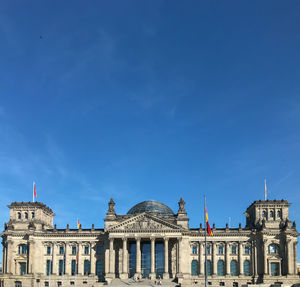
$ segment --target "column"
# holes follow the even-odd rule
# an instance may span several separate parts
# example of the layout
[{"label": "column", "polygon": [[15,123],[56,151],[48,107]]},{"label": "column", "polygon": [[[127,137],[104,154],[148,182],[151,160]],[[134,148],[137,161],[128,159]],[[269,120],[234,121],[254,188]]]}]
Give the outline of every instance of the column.
[{"label": "column", "polygon": [[230,275],[230,264],[229,260],[230,260],[229,256],[230,252],[230,247],[228,242],[226,242],[226,248],[225,252],[226,252],[225,256],[226,260],[226,275]]},{"label": "column", "polygon": [[257,248],[257,241],[255,241],[254,244],[254,275],[257,276],[258,274],[258,260],[257,251],[258,253]]},{"label": "column", "polygon": [[13,251],[15,247],[15,245],[13,241],[12,240],[8,240],[7,243],[7,260],[8,258],[7,267],[7,273],[16,274],[14,258],[14,254]]},{"label": "column", "polygon": [[66,242],[65,245],[65,274],[67,275],[71,275],[71,263],[69,253],[70,255],[70,246],[68,242]]},{"label": "column", "polygon": [[115,271],[114,249],[114,238],[110,238],[110,242],[109,255],[109,272],[112,277],[114,277]]},{"label": "column", "polygon": [[213,268],[213,272],[212,274],[216,276],[217,274],[217,262],[216,258],[217,260],[216,253],[216,243],[214,242],[212,242],[212,254]]},{"label": "column", "polygon": [[165,279],[169,279],[169,258],[168,254],[169,256],[168,247],[168,242],[169,238],[165,237],[164,240],[164,271],[163,278]]},{"label": "column", "polygon": [[83,274],[83,262],[81,254],[82,254],[82,244],[80,241],[78,244],[78,252],[77,250],[78,254],[77,267],[78,274],[81,275]]},{"label": "column", "polygon": [[238,245],[238,249],[239,255],[238,253],[239,268],[239,275],[243,275],[243,267],[242,256],[243,252],[242,247],[242,242],[239,242]]},{"label": "column", "polygon": [[53,242],[52,249],[52,274],[56,275],[57,273],[58,275],[58,266],[57,262],[58,263],[56,258],[57,256],[56,257],[57,253],[57,243],[55,242]]},{"label": "column", "polygon": [[155,279],[156,278],[155,269],[155,238],[152,237],[151,240],[151,272],[150,277],[151,279]]},{"label": "column", "polygon": [[28,241],[28,255],[27,253],[28,258],[27,263],[28,261],[27,271],[29,274],[33,274],[34,272],[34,261],[35,263],[34,254],[35,253],[34,246],[34,242],[35,241],[32,240]]},{"label": "column", "polygon": [[3,274],[6,274],[7,273],[6,268],[6,244],[5,246],[4,242],[2,242],[3,250],[2,269]]},{"label": "column", "polygon": [[122,270],[123,276],[122,274],[122,279],[124,279],[128,278],[128,267],[127,260],[128,256],[127,245],[127,238],[124,237],[123,239],[123,243],[122,258]]},{"label": "column", "polygon": [[90,249],[90,273],[93,277],[96,273],[96,264],[95,251],[95,247],[94,242],[91,242]]},{"label": "column", "polygon": [[141,273],[141,238],[136,238],[136,272],[139,276]]},{"label": "column", "polygon": [[292,247],[292,243],[290,239],[289,239],[287,240],[286,241],[286,246],[287,250],[286,255],[287,271],[288,276],[289,275],[292,275],[293,261],[292,250],[293,252]]},{"label": "column", "polygon": [[199,273],[200,275],[204,275],[204,263],[203,258],[204,260],[203,251],[203,245],[200,241],[199,244],[199,266],[200,264],[199,269]]},{"label": "column", "polygon": [[178,238],[177,241],[178,239],[177,243],[178,247],[177,252],[178,250],[178,260],[177,264],[178,263],[177,275],[178,279],[179,277],[183,277],[182,270],[183,266],[182,266],[183,264],[182,259],[183,257],[182,250],[183,252],[182,247],[182,238]]},{"label": "column", "polygon": [[294,269],[293,274],[296,275],[297,273],[297,242],[293,242],[294,252],[294,258],[293,256],[294,260]]},{"label": "column", "polygon": [[268,273],[267,258],[267,242],[265,239],[263,242],[264,259],[264,275],[267,275]]}]

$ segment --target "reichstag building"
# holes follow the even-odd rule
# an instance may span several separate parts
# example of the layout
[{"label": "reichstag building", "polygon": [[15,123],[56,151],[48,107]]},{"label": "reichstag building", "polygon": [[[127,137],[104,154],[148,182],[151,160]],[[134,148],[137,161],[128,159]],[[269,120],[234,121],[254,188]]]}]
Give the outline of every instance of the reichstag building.
[{"label": "reichstag building", "polygon": [[[142,282],[154,283],[157,278],[166,286],[204,286],[205,254],[205,230],[203,225],[198,228],[190,228],[184,200],[180,198],[177,214],[164,204],[156,201],[144,201],[134,206],[124,215],[116,214],[114,199],[109,200],[104,229],[95,228],[93,224],[90,229],[81,228],[71,230],[67,224],[66,229],[58,229],[53,222],[54,212],[42,202],[14,202],[9,205],[10,215],[2,233],[3,255],[3,272],[0,276],[1,287],[31,287],[90,286],[143,284]],[[300,282],[300,278],[297,272],[297,237],[296,224],[291,222],[289,215],[290,204],[285,200],[259,200],[254,202],[245,210],[246,224],[237,228],[231,228],[227,225],[223,228],[216,228],[214,223],[212,227],[213,237],[207,236],[206,252],[207,256],[206,267],[208,278],[208,285],[234,287],[263,283],[269,286],[276,283],[290,286]],[[138,283],[134,280],[143,281]]]}]

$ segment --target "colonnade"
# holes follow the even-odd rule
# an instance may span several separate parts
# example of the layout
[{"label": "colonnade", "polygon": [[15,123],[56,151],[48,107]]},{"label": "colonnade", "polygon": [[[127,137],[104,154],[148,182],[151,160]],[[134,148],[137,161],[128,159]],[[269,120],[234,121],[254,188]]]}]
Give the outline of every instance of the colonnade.
[{"label": "colonnade", "polygon": [[[145,242],[151,242],[151,251],[150,256],[151,260],[150,269],[150,278],[156,278],[155,261],[155,244],[158,239],[161,243],[161,239],[155,238],[154,237],[146,238],[137,237],[135,238],[122,238],[122,265],[121,269],[119,273],[121,278],[128,278],[129,272],[128,243],[136,243],[136,271],[135,276],[141,277],[142,273],[142,256],[141,245],[142,241]],[[108,268],[109,266],[108,275],[109,278],[114,278],[116,274],[115,273],[116,264],[115,263],[115,252],[114,243],[118,238],[111,237],[109,240],[109,249],[108,258],[109,262],[107,265]],[[163,277],[164,279],[169,278],[169,238],[163,238],[164,246],[164,270]]]}]

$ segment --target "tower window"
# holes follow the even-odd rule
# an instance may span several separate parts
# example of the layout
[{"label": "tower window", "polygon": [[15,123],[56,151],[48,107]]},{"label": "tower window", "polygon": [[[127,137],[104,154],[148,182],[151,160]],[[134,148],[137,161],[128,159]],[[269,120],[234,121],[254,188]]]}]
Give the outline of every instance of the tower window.
[{"label": "tower window", "polygon": [[25,212],[25,219],[28,219],[28,214],[29,213]]},{"label": "tower window", "polygon": [[33,212],[32,211],[31,216],[32,219],[35,218],[35,213]]},{"label": "tower window", "polygon": [[262,217],[265,218],[267,217],[267,214],[265,210],[262,212]]},{"label": "tower window", "polygon": [[76,253],[76,246],[72,246],[72,255],[75,255]]},{"label": "tower window", "polygon": [[21,219],[22,218],[21,213],[22,212],[18,212],[18,219]]},{"label": "tower window", "polygon": [[274,216],[274,211],[271,210],[270,213],[270,218],[273,218]]},{"label": "tower window", "polygon": [[281,211],[279,209],[277,212],[277,218],[281,218]]},{"label": "tower window", "polygon": [[65,247],[61,246],[59,248],[59,254],[64,254],[64,248]]},{"label": "tower window", "polygon": [[84,249],[84,254],[87,255],[89,254],[89,246],[85,246]]},{"label": "tower window", "polygon": [[46,249],[47,256],[48,255],[52,254],[51,253],[51,246],[47,246]]}]

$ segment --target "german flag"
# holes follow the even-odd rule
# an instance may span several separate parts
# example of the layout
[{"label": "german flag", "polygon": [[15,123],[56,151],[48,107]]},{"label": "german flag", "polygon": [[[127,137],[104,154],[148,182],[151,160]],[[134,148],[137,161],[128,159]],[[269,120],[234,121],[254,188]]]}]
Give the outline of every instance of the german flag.
[{"label": "german flag", "polygon": [[208,217],[208,215],[206,205],[205,206],[205,218],[207,229],[207,233],[211,236],[213,237],[213,234],[209,224]]}]

